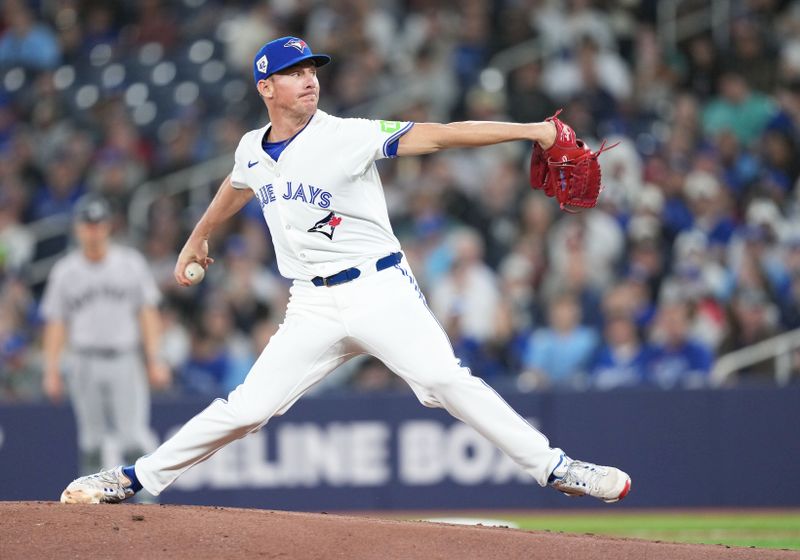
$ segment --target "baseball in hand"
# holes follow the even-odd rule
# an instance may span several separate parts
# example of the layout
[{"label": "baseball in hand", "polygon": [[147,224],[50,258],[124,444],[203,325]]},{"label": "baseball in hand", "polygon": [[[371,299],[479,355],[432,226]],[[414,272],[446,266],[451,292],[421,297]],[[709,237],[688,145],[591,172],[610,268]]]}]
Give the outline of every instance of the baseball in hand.
[{"label": "baseball in hand", "polygon": [[195,262],[190,262],[186,267],[184,271],[184,275],[193,285],[197,284],[203,280],[205,274],[205,270],[199,263]]}]

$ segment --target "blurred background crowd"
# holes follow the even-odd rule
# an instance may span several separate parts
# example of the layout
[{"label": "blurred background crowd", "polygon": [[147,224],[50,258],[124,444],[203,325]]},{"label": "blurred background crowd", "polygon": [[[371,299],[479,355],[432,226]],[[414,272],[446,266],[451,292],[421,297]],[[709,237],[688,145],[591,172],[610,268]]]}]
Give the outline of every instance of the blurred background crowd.
[{"label": "blurred background crowd", "polygon": [[[232,154],[242,133],[266,124],[266,112],[252,85],[252,56],[265,41],[284,35],[299,35],[335,61],[320,71],[321,108],[336,115],[420,121],[490,120],[539,121],[563,106],[562,118],[596,149],[603,138],[622,144],[601,156],[605,187],[599,208],[578,214],[561,213],[554,201],[527,186],[530,146],[519,143],[380,163],[391,219],[433,312],[448,332],[462,361],[495,387],[525,390],[706,386],[717,357],[800,326],[800,2],[775,0],[657,2],[653,0],[250,0],[3,0],[0,33],[0,400],[41,399],[41,297],[52,261],[71,246],[71,209],[82,193],[101,192],[113,202],[115,238],[144,252],[163,292],[164,356],[175,376],[172,393],[222,396],[238,384],[283,317],[289,285],[277,272],[267,229],[254,202],[212,239],[211,254],[217,259],[203,283],[191,289],[177,288],[171,273],[179,250],[215,188],[233,164]],[[379,361],[359,358],[324,382],[320,391],[405,390]],[[228,155],[226,167],[199,167],[201,193],[172,188],[171,174]],[[774,383],[774,364],[769,360],[747,367],[738,381]],[[667,3],[678,17],[708,11],[707,25],[698,15],[689,31],[660,12]]]}]

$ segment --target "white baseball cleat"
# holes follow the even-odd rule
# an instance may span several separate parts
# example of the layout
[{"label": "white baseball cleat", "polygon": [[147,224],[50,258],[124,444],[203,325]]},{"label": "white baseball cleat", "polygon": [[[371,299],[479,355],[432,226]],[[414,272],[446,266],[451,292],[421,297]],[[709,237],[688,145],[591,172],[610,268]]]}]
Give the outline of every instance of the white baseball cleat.
[{"label": "white baseball cleat", "polygon": [[72,504],[118,503],[133,496],[135,492],[131,489],[131,480],[122,472],[122,465],[115,468],[75,479],[67,487],[62,493],[60,499],[61,503]]},{"label": "white baseball cleat", "polygon": [[602,500],[607,503],[613,503],[622,499],[629,493],[631,486],[631,480],[628,474],[614,467],[602,466],[591,463],[571,459],[563,454],[561,461],[553,471],[549,484],[554,488],[565,494],[572,496],[581,496],[588,495]]}]

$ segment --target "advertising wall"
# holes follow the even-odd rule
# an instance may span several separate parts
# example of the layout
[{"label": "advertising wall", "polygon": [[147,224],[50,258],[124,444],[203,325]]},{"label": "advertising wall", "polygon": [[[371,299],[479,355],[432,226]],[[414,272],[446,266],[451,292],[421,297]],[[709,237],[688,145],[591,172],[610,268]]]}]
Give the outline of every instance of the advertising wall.
[{"label": "advertising wall", "polygon": [[[390,509],[581,508],[602,506],[589,499],[570,499],[549,489],[541,489],[485,439],[441,410],[424,408],[411,396],[308,397],[260,431],[229,446],[204,463],[192,468],[161,496],[161,503],[218,505],[311,511]],[[618,466],[632,474],[633,490],[621,507],[679,507],[800,506],[800,432],[800,387],[784,389],[758,388],[716,391],[632,391],[601,393],[504,394],[513,407],[573,457]],[[74,423],[70,407],[41,404],[0,406],[0,500],[55,500],[77,470]],[[208,401],[156,402],[152,420],[159,439],[169,435]]]}]

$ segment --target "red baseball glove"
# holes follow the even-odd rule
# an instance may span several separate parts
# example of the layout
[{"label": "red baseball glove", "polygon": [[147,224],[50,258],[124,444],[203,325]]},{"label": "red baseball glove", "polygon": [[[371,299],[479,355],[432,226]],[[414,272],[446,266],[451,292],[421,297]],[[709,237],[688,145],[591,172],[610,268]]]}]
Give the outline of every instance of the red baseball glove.
[{"label": "red baseball glove", "polygon": [[530,180],[532,188],[543,190],[548,197],[556,197],[562,210],[569,211],[594,207],[602,190],[600,165],[597,159],[600,153],[617,145],[617,143],[605,148],[605,140],[597,152],[593,152],[582,140],[577,138],[572,128],[560,121],[557,117],[561,112],[560,108],[555,114],[546,120],[554,123],[556,128],[556,137],[554,145],[545,150],[535,142],[531,159]]}]

